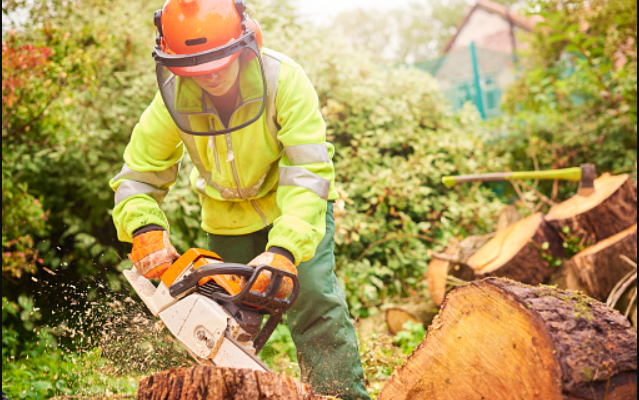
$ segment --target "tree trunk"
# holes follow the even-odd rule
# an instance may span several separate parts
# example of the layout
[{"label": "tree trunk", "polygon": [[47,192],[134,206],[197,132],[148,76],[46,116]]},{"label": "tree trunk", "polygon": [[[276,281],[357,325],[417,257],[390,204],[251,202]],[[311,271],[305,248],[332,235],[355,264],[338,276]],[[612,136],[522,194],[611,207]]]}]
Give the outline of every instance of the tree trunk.
[{"label": "tree trunk", "polygon": [[576,196],[552,208],[546,217],[550,225],[560,233],[565,226],[570,229],[569,235],[580,238],[589,245],[595,244],[616,234],[628,228],[637,223],[637,187],[628,175],[613,176],[609,174],[605,174],[595,180],[595,192],[588,197]]},{"label": "tree trunk", "polygon": [[432,302],[426,301],[427,302],[411,303],[391,308],[386,311],[386,323],[392,335],[396,335],[400,332],[404,330],[403,325],[408,322],[412,322],[422,324],[425,328],[430,324],[439,311],[436,305]]},{"label": "tree trunk", "polygon": [[490,241],[468,260],[468,264],[475,272],[478,277],[492,276],[509,278],[521,282],[529,284],[537,284],[546,282],[553,272],[552,260],[563,257],[563,249],[561,239],[551,227],[546,224],[543,214],[538,213],[515,224],[501,231]]},{"label": "tree trunk", "polygon": [[636,263],[637,259],[637,223],[635,225],[616,235],[604,240],[574,256],[568,263],[568,267],[572,269],[585,288],[588,295],[601,301],[605,301],[618,281],[635,268],[620,256],[625,256]]},{"label": "tree trunk", "polygon": [[463,281],[476,280],[475,273],[467,264],[469,258],[490,240],[493,235],[487,235],[485,236],[471,236],[465,239],[460,242],[456,240],[451,241],[446,249],[444,254],[439,254],[431,253],[432,259],[428,267],[426,278],[430,296],[437,307],[440,307],[448,290],[448,276],[452,276]]},{"label": "tree trunk", "polygon": [[222,368],[200,365],[190,368],[173,369],[154,374],[141,380],[138,387],[137,400],[268,400],[305,400],[328,399],[330,398],[314,395],[310,386],[303,384],[292,378],[274,373],[269,373],[240,369]]},{"label": "tree trunk", "polygon": [[429,329],[426,338],[411,355],[404,367],[395,371],[379,395],[378,400],[435,400],[440,399],[489,400],[625,400],[637,398],[637,332],[626,318],[602,304],[576,292],[564,291],[549,287],[532,287],[505,279],[489,278],[474,282],[450,292],[440,312]]}]

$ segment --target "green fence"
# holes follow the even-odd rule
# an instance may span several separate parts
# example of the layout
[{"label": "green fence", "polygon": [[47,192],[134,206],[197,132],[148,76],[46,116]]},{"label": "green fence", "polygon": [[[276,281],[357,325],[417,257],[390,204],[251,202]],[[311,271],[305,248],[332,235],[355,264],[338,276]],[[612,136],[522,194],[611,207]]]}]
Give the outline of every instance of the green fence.
[{"label": "green fence", "polygon": [[466,103],[470,102],[475,105],[484,119],[493,117],[501,114],[500,104],[503,91],[515,78],[514,58],[512,54],[504,53],[486,49],[478,48],[472,44],[467,47],[456,48],[434,61],[416,65],[430,72],[438,81],[442,91],[452,105],[455,110],[459,109]]}]

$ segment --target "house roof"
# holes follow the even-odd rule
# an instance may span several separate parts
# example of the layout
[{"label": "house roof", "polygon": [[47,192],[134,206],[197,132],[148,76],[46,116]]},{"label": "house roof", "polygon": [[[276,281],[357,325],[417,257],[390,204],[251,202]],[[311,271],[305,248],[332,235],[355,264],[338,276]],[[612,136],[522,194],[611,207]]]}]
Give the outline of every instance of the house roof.
[{"label": "house roof", "polygon": [[512,10],[507,7],[489,0],[477,0],[477,2],[468,13],[457,29],[455,34],[450,38],[443,50],[442,53],[447,53],[452,47],[461,31],[468,22],[472,14],[478,9],[482,9],[492,13],[497,14],[504,18],[504,19],[512,21],[513,24],[527,31],[532,31],[537,23],[542,19],[538,16],[526,17],[513,13]]}]

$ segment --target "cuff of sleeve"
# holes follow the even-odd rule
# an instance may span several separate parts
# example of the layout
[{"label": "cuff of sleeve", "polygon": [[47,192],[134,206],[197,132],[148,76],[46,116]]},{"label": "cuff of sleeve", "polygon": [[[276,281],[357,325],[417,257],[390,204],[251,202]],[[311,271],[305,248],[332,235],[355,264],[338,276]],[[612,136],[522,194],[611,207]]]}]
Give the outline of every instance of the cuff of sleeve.
[{"label": "cuff of sleeve", "polygon": [[276,237],[270,239],[267,246],[267,252],[273,247],[280,247],[288,251],[292,254],[294,258],[294,263],[296,267],[301,263],[302,259],[302,252],[297,245],[290,240],[284,237]]},{"label": "cuff of sleeve", "polygon": [[[119,240],[126,242],[132,242],[134,233],[139,230],[150,225],[155,225],[165,230],[169,231],[169,227],[167,222],[161,219],[154,216],[145,216],[141,217],[138,217],[129,222],[122,232],[119,232]],[[120,234],[125,232],[125,229],[128,237],[120,238]]]},{"label": "cuff of sleeve", "polygon": [[268,251],[271,253],[278,254],[283,256],[287,258],[290,262],[294,264],[295,260],[293,254],[288,250],[284,248],[276,246],[271,246]]},{"label": "cuff of sleeve", "polygon": [[166,229],[158,225],[152,224],[136,229],[133,233],[132,236],[134,239],[135,237],[148,232],[157,231],[166,231]]}]

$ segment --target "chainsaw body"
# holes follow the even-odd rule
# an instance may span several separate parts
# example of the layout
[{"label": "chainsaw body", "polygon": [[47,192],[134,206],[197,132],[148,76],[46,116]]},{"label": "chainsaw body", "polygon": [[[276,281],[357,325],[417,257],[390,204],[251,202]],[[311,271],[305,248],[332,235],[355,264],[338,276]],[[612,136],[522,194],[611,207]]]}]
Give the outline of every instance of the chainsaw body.
[{"label": "chainsaw body", "polygon": [[[123,272],[126,278],[154,316],[159,317],[175,337],[184,345],[191,356],[201,363],[209,362],[221,367],[240,368],[268,371],[267,367],[256,357],[281,320],[282,316],[293,304],[299,293],[299,281],[295,275],[265,265],[255,268],[239,264],[226,264],[214,253],[199,249],[190,249],[163,274],[157,287],[148,279],[138,273],[135,267]],[[268,271],[271,275],[270,283],[264,294],[251,289],[259,275]],[[286,300],[275,297],[284,278],[292,279],[294,291]],[[240,283],[243,277],[247,282],[243,290]],[[262,327],[262,316],[270,317]]]}]

